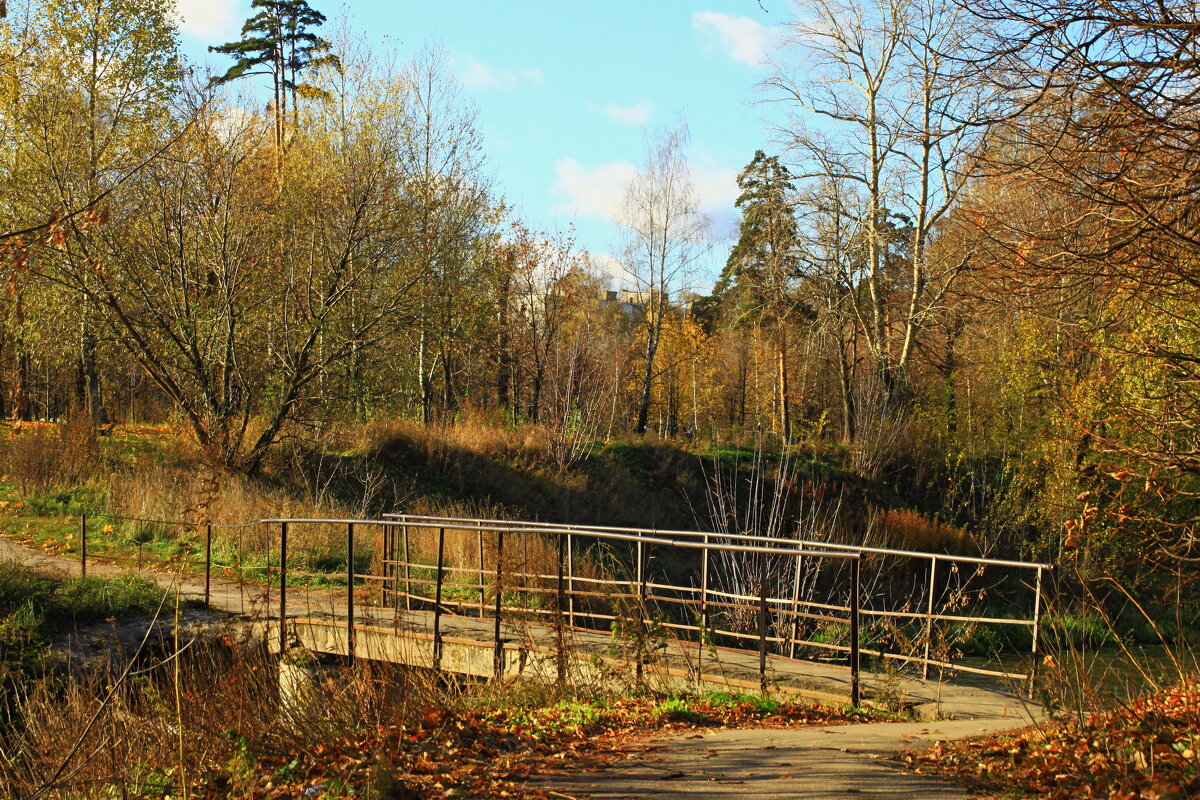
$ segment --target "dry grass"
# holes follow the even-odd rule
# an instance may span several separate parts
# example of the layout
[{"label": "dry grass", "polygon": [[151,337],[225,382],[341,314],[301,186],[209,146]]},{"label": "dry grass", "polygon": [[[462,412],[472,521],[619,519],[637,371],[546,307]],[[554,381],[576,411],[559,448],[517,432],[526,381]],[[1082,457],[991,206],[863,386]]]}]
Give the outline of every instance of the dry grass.
[{"label": "dry grass", "polygon": [[911,509],[885,509],[876,520],[876,532],[882,539],[882,546],[897,549],[976,556],[980,554],[978,546],[969,533],[962,528],[946,524]]},{"label": "dry grass", "polygon": [[88,417],[77,413],[58,425],[32,424],[20,424],[6,429],[5,443],[0,455],[4,475],[27,493],[41,491],[60,486],[72,486],[86,483],[98,475],[103,465],[103,458],[97,430]]},{"label": "dry grass", "polygon": [[446,460],[457,448],[480,456],[511,461],[522,461],[532,466],[553,464],[553,433],[545,427],[536,425],[508,426],[479,415],[469,415],[452,425],[434,427],[401,420],[369,424],[358,431],[353,440],[357,448],[366,452],[384,450],[401,440],[425,453],[432,460]]},{"label": "dry grass", "polygon": [[272,779],[258,768],[259,758],[311,753],[323,743],[351,732],[409,723],[437,700],[438,691],[428,676],[365,661],[353,669],[328,666],[307,682],[296,702],[285,703],[280,694],[277,661],[260,642],[217,631],[180,652],[178,673],[171,652],[158,653],[127,675],[106,664],[83,674],[43,678],[6,698],[18,724],[0,732],[4,757],[0,761],[0,796],[21,798],[46,790],[45,798],[180,797],[181,775],[193,786],[203,785],[235,797],[251,794]]}]

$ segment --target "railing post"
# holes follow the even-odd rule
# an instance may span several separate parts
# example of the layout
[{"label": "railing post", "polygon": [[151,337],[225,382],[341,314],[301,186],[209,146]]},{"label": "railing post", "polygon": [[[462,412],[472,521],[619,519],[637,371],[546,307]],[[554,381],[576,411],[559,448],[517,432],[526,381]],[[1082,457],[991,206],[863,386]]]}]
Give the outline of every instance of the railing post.
[{"label": "railing post", "polygon": [[697,674],[698,681],[702,671],[700,667],[705,646],[704,637],[709,634],[709,627],[710,623],[708,597],[709,569],[710,552],[708,546],[710,542],[710,537],[706,533],[702,538],[705,547],[702,551],[701,576],[701,602],[700,629],[698,637]]},{"label": "railing post", "polygon": [[1036,679],[1039,667],[1038,659],[1039,645],[1039,636],[1042,608],[1042,593],[1043,569],[1040,565],[1036,571],[1035,599],[1032,623],[1031,666],[1029,672],[1029,680],[1028,693],[1030,697],[1034,697],[1036,690]]},{"label": "railing post", "polygon": [[638,615],[637,638],[639,644],[636,655],[635,676],[639,686],[643,678],[643,651],[645,646],[646,620],[646,582],[644,556],[644,543],[639,535],[636,550],[636,574],[638,587],[637,592],[638,600],[636,604],[636,610]]},{"label": "railing post", "polygon": [[391,580],[392,560],[392,527],[387,525],[382,525],[381,556],[381,604],[383,608],[388,608],[387,595],[391,583],[393,594],[395,589],[394,584]]},{"label": "railing post", "polygon": [[933,611],[935,596],[935,590],[937,563],[937,556],[932,556],[930,564],[930,583],[927,603],[926,630],[922,677],[927,680],[929,676],[929,670],[933,632]]},{"label": "railing post", "polygon": [[[280,624],[279,634],[280,638],[280,655],[286,654],[287,649],[286,609],[287,597],[286,581],[287,559],[287,544],[288,522],[281,522],[281,531],[280,560],[279,568],[280,580],[279,610]],[[267,580],[266,582],[269,588],[269,563],[268,561]]]},{"label": "railing post", "polygon": [[789,658],[795,658],[796,647],[799,636],[799,602],[802,585],[803,571],[803,556],[797,552],[791,607],[792,617],[790,626],[789,649]]},{"label": "railing post", "polygon": [[[767,651],[768,614],[767,591],[767,579],[764,573],[760,578],[759,619],[759,663],[760,693],[765,696],[767,692],[767,680],[766,673]],[[766,560],[764,557],[763,563],[765,571]]]},{"label": "railing post", "polygon": [[521,593],[522,601],[522,607],[526,614],[527,619],[529,616],[530,601],[529,584],[529,550],[528,545],[530,533],[527,530],[522,533],[521,537],[523,553],[522,556],[522,577],[520,583],[520,588],[526,590]]},{"label": "railing post", "polygon": [[850,656],[851,682],[850,705],[857,708],[861,703],[860,681],[860,662],[859,639],[861,600],[861,557],[855,557],[852,561],[850,617]]},{"label": "railing post", "polygon": [[87,551],[86,547],[87,539],[87,513],[81,514],[80,533],[80,541],[81,577],[86,577],[86,565]]},{"label": "railing post", "polygon": [[647,583],[644,542],[639,538],[636,551],[637,563],[638,603],[639,607],[638,612],[644,625],[647,611],[645,606],[647,594]]},{"label": "railing post", "polygon": [[486,602],[486,594],[484,570],[484,556],[483,531],[481,527],[477,532],[478,552],[478,569],[479,591],[479,619],[483,619]]},{"label": "railing post", "polygon": [[347,654],[349,662],[353,666],[356,655],[355,600],[354,596],[356,568],[355,561],[354,534],[354,523],[347,523],[346,539],[347,565]]},{"label": "railing post", "polygon": [[[410,550],[409,527],[406,523],[402,528],[403,538],[404,572],[405,576],[405,609],[411,612],[411,565]],[[397,610],[400,604],[397,601]]]},{"label": "railing post", "polygon": [[205,578],[204,601],[206,608],[210,608],[211,586],[212,546],[212,539],[213,525],[206,525],[205,544]]},{"label": "railing post", "polygon": [[[399,565],[400,556],[399,552],[399,542],[396,525],[388,525],[389,538],[387,554],[390,562],[389,571],[389,580],[393,597],[391,605],[393,611],[392,618],[393,632],[398,634],[400,620],[401,594],[400,590]],[[384,602],[385,608],[388,603]]]},{"label": "railing post", "polygon": [[434,614],[433,629],[433,668],[435,672],[440,672],[442,655],[441,618],[441,607],[443,580],[443,567],[445,536],[445,527],[439,528],[437,563],[436,568]]},{"label": "railing post", "polygon": [[557,645],[557,677],[560,685],[565,682],[566,674],[566,659],[563,612],[565,603],[564,558],[565,537],[559,533],[557,551],[557,589],[556,594],[555,625]]},{"label": "railing post", "polygon": [[494,680],[502,680],[504,664],[503,651],[503,645],[501,637],[503,578],[503,554],[504,534],[503,530],[497,530],[497,547],[495,585],[494,651]]},{"label": "railing post", "polygon": [[569,532],[566,537],[567,588],[569,619],[569,623],[572,628],[576,626],[575,611],[575,604],[573,574],[573,541],[572,536]]},{"label": "railing post", "polygon": [[264,572],[263,593],[263,605],[269,616],[269,611],[272,601],[272,597],[270,593],[270,566],[269,562],[270,558],[270,525],[264,522],[262,526],[264,534]]}]

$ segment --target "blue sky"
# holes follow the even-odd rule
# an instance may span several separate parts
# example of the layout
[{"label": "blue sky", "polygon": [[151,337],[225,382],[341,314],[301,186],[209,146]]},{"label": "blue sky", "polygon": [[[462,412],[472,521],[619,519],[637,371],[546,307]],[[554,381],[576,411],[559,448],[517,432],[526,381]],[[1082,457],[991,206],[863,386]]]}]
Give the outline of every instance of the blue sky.
[{"label": "blue sky", "polygon": [[[683,0],[633,0],[534,2],[459,1],[406,3],[360,0],[347,4],[310,0],[310,4],[331,18],[347,13],[352,27],[367,32],[374,42],[408,56],[433,39],[445,49],[466,92],[475,102],[496,189],[533,227],[553,231],[575,226],[579,243],[594,253],[617,252],[619,234],[608,219],[625,183],[641,161],[647,133],[687,121],[692,141],[689,159],[703,209],[714,219],[716,230],[728,236],[735,224],[736,175],[758,148],[772,151],[771,107],[758,104],[755,85],[765,72],[760,62],[778,39],[778,25],[790,19],[790,2],[779,0],[716,0],[694,3]],[[229,61],[206,52],[207,45],[236,39],[249,12],[249,0],[178,0],[185,49],[191,60],[223,68]],[[730,242],[718,242],[709,260],[709,270],[718,270]]]}]

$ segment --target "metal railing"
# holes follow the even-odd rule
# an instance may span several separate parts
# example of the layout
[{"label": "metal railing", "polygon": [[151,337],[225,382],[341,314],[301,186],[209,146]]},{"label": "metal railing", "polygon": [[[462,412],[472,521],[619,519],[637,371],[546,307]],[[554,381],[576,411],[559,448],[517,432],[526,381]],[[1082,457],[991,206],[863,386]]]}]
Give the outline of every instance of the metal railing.
[{"label": "metal railing", "polygon": [[[366,519],[284,518],[262,520],[280,528],[280,620],[287,619],[289,530],[295,526],[346,526],[346,635],[351,658],[355,642],[354,581],[371,578],[383,583],[382,604],[399,612],[424,603],[432,606],[433,669],[441,669],[442,619],[448,609],[475,610],[479,619],[491,614],[496,676],[502,669],[501,621],[545,620],[555,631],[559,679],[565,678],[565,630],[606,630],[615,622],[632,623],[643,630],[670,630],[681,640],[694,640],[697,673],[706,647],[713,647],[718,636],[757,641],[759,688],[766,690],[768,645],[782,640],[770,632],[769,614],[795,615],[847,627],[850,643],[838,649],[847,654],[851,676],[850,701],[860,703],[860,554],[831,550],[698,541],[690,537],[666,537],[649,532],[587,530],[590,539],[624,549],[629,557],[625,572],[578,568],[584,560],[596,561],[574,548],[575,529],[516,522],[488,526],[485,520],[438,518],[436,525],[419,525],[436,531],[436,559],[430,564],[412,559],[411,519]],[[742,555],[787,555],[848,563],[850,570],[847,602],[821,605],[819,611],[782,608],[789,600],[768,595],[766,581],[761,582],[757,597],[718,590],[708,584],[710,558],[714,551]],[[651,548],[700,556],[700,585],[652,581],[648,565]],[[382,528],[380,575],[356,574],[355,530],[366,525]],[[552,564],[531,564],[528,558],[505,557],[505,540],[519,534],[527,545],[531,538],[554,541]],[[452,564],[446,558],[447,532],[466,531],[476,533],[478,562],[472,565]],[[757,618],[757,631],[724,629],[715,620],[717,612],[741,611]],[[448,582],[478,599],[449,599],[445,592]],[[279,624],[280,649],[288,648],[286,623]],[[640,679],[644,661],[638,653],[633,660],[635,671]],[[484,536],[491,536],[491,548],[485,548]],[[490,549],[493,557],[489,564],[484,554]],[[425,578],[417,571],[432,572]]]},{"label": "metal railing", "polygon": [[[896,549],[803,539],[786,539],[749,534],[542,523],[489,519],[465,519],[427,515],[385,514],[384,518],[413,526],[435,526],[472,527],[481,530],[534,530],[566,537],[570,565],[573,538],[619,534],[690,539],[711,543],[750,543],[768,548],[773,555],[795,555],[791,597],[771,599],[773,605],[790,604],[793,622],[805,617],[798,612],[800,606],[821,610],[829,605],[800,598],[800,588],[804,574],[804,554],[787,552],[796,548],[902,559],[928,563],[927,589],[923,597],[924,612],[899,608],[861,608],[862,616],[880,619],[917,621],[922,625],[921,654],[866,648],[861,652],[880,658],[920,664],[923,678],[929,678],[929,667],[1032,682],[1037,665],[1044,600],[1044,574],[1054,567],[1046,563]],[[982,614],[947,613],[945,600],[935,612],[938,601],[948,593],[946,583],[938,584],[939,566],[957,572],[959,565],[974,565],[980,574],[986,567],[1032,573],[1032,609],[1028,618],[999,617]],[[1025,673],[1003,670],[992,670],[932,657],[935,627],[939,623],[1025,627],[1030,629],[1030,669]],[[793,623],[791,637],[786,642],[790,658],[799,646],[835,651],[844,650],[844,646],[800,638]],[[708,593],[709,567],[707,557],[702,566],[701,582]]]},{"label": "metal railing", "polygon": [[[266,519],[240,525],[210,525],[95,514],[90,517],[203,532],[203,558],[174,559],[204,572],[204,603],[210,603],[213,566],[232,569],[213,560],[214,531],[259,529],[263,564],[249,571],[264,579],[264,600],[270,605],[272,583],[279,588],[280,645],[285,649],[289,583],[306,578],[327,583],[344,581],[348,653],[354,656],[356,586],[377,584],[380,607],[398,613],[422,605],[433,610],[434,667],[440,666],[442,615],[493,617],[497,670],[501,665],[500,628],[502,620],[541,620],[557,630],[605,630],[622,623],[663,631],[696,644],[697,664],[708,646],[759,653],[759,678],[765,687],[767,652],[789,659],[813,653],[849,658],[856,695],[861,654],[919,665],[925,678],[931,667],[1030,681],[1036,668],[1044,593],[1044,576],[1049,564],[742,534],[559,524],[391,513],[382,519]],[[967,665],[933,651],[936,625],[1020,626],[1030,629],[1032,667],[1025,673]],[[1018,579],[1033,599],[1029,618],[1002,617],[963,610],[947,579],[962,566],[1032,574],[1032,584]],[[884,558],[928,565],[921,608],[885,606],[864,590],[864,571]],[[345,527],[345,549],[326,558],[319,570],[301,570],[289,564],[288,526]],[[890,648],[873,641],[861,642],[863,619],[921,629],[916,647]],[[734,560],[756,559],[763,572],[750,589],[731,586],[722,572]],[[447,531],[475,536],[473,557],[446,558]],[[80,520],[80,568],[86,576],[89,553],[89,515]],[[376,527],[378,536],[369,548],[355,542],[355,528]],[[419,529],[429,551],[436,536],[436,556],[415,554],[413,533]],[[811,578],[813,564],[833,564],[820,586]],[[197,553],[199,545],[193,536],[187,553]],[[775,576],[768,581],[765,564],[772,563]],[[238,555],[237,575],[247,578]],[[110,554],[105,561],[130,561]],[[514,553],[514,536],[524,553]],[[328,535],[317,536],[329,550]],[[278,530],[278,550],[271,542]]]},{"label": "metal railing", "polygon": [[[223,564],[214,559],[213,551],[214,535],[222,531],[264,529],[261,521],[237,524],[205,524],[103,513],[85,513],[80,516],[79,535],[80,576],[87,577],[89,557],[89,540],[94,546],[100,541],[107,544],[107,536],[96,537],[94,527],[89,527],[89,523],[97,520],[190,531],[203,536],[203,559],[183,557],[171,559],[170,566],[180,565],[202,570],[204,575],[203,601],[206,607],[211,606],[212,580],[213,567],[237,570],[242,583],[246,582],[242,564]],[[158,560],[143,557],[143,546],[149,542],[131,542],[139,549],[136,559],[108,552],[100,554],[94,550],[90,555],[94,564],[98,561],[120,565],[134,565],[139,572],[147,563],[151,566],[161,565]],[[264,572],[269,578],[270,566],[268,557],[264,566]]]}]

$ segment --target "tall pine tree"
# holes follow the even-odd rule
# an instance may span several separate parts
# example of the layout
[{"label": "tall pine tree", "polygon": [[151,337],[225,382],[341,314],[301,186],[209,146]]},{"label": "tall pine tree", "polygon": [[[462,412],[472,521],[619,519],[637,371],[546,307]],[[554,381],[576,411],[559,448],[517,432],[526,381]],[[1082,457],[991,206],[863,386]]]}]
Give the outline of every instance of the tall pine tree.
[{"label": "tall pine tree", "polygon": [[776,156],[767,156],[759,149],[737,180],[741,193],[735,204],[742,212],[739,235],[714,290],[719,312],[730,324],[748,324],[773,327],[777,346],[777,385],[780,432],[787,440],[791,427],[789,377],[787,368],[788,326],[801,305],[796,295],[795,283],[800,276],[799,259],[800,238],[791,195],[794,190],[791,174]]},{"label": "tall pine tree", "polygon": [[301,81],[300,74],[310,68],[321,66],[340,67],[340,60],[330,50],[330,44],[312,31],[326,22],[326,17],[303,0],[253,0],[252,8],[262,9],[242,26],[242,40],[208,48],[236,59],[235,64],[222,76],[214,79],[213,83],[222,84],[253,75],[271,74],[273,85],[275,132],[277,148],[281,153],[286,141],[285,130],[289,92],[294,126],[296,117],[298,95],[323,97],[327,94],[316,87]]}]

